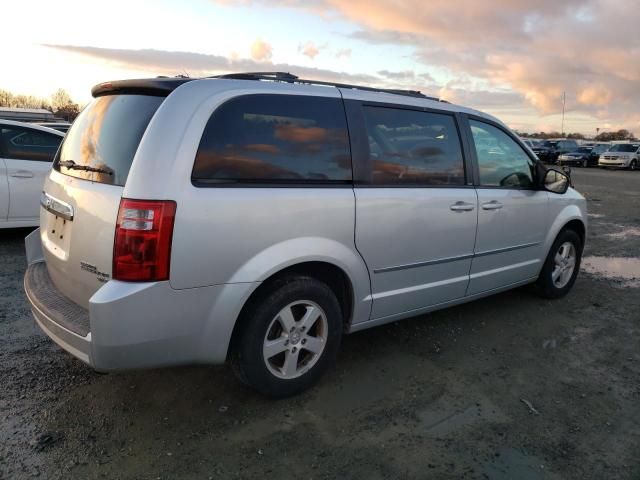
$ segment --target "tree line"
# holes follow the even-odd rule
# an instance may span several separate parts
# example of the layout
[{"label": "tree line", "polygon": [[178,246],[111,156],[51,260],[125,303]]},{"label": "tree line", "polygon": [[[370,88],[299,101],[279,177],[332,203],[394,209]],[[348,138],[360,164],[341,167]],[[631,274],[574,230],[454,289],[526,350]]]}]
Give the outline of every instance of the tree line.
[{"label": "tree line", "polygon": [[38,97],[31,95],[17,95],[6,90],[0,89],[0,107],[45,109],[50,111],[58,117],[70,122],[74,120],[80,111],[80,106],[72,100],[71,96],[64,89],[60,88],[53,93],[49,98]]},{"label": "tree line", "polygon": [[[565,134],[555,131],[550,132],[536,132],[532,133],[520,132],[516,132],[519,136],[527,138],[545,139],[562,138],[581,140],[586,139],[585,135],[578,133],[573,133]],[[606,132],[601,132],[592,139],[598,141],[610,141],[637,140],[632,132],[625,129],[619,129],[621,130]]]}]

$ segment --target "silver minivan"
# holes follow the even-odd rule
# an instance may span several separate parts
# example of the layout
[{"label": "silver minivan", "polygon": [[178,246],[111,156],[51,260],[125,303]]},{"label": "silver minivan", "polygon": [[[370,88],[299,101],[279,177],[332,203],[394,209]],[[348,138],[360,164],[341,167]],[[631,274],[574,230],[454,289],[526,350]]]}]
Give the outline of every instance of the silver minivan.
[{"label": "silver minivan", "polygon": [[270,396],[287,396],[309,388],[335,360],[342,335],[461,303],[534,282],[544,297],[559,298],[571,289],[579,269],[587,221],[585,199],[571,187],[567,174],[545,168],[505,125],[489,115],[409,91],[385,90],[299,79],[291,74],[231,74],[205,79],[163,78],[102,83],[92,89],[94,99],[80,114],[62,142],[41,196],[40,228],[26,238],[28,265],[24,286],[38,325],[61,347],[99,371],[230,362],[241,381]]}]

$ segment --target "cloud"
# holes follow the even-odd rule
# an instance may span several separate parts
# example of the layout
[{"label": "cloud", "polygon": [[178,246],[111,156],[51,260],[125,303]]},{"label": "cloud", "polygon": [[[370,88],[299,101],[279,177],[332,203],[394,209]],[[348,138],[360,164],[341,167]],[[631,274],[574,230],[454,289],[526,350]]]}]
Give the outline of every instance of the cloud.
[{"label": "cloud", "polygon": [[253,60],[261,62],[264,61],[270,61],[272,57],[272,46],[268,43],[258,38],[251,46],[251,56]]},{"label": "cloud", "polygon": [[380,70],[376,73],[381,76],[393,80],[415,80],[415,72],[410,70],[394,72],[387,70]]},{"label": "cloud", "polygon": [[[389,88],[401,88],[422,91],[427,94],[435,94],[440,87],[434,84],[429,73],[415,73],[411,71],[401,71],[379,70],[376,75],[368,74],[355,74],[318,68],[279,63],[259,62],[252,59],[242,59],[235,53],[228,58],[223,56],[190,52],[170,51],[151,49],[114,49],[89,46],[47,45],[47,47],[111,63],[120,68],[138,71],[143,75],[153,76],[162,75],[172,76],[187,71],[190,76],[197,77],[233,72],[252,71],[287,71],[304,78],[343,83],[359,84]],[[515,102],[522,103],[523,97],[515,92],[497,91],[475,91],[459,88],[451,84],[446,87],[447,95],[454,95],[462,104],[479,108],[509,104]]]},{"label": "cloud", "polygon": [[307,42],[307,43],[299,45],[298,50],[299,52],[313,60],[320,53],[320,49],[315,43],[311,42]]},{"label": "cloud", "polygon": [[281,63],[273,63],[239,58],[235,56],[228,58],[223,56],[190,52],[149,49],[116,49],[87,46],[57,45],[45,45],[47,47],[111,63],[118,67],[139,71],[149,76],[164,75],[172,76],[178,73],[187,72],[192,76],[205,76],[223,73],[249,71],[284,71],[293,73],[303,78],[337,82],[369,84],[379,84],[382,80],[375,75],[365,74],[355,74],[331,70]]},{"label": "cloud", "polygon": [[628,123],[628,127],[640,131],[640,61],[640,40],[636,0],[493,0],[490,5],[476,0],[429,0],[427,9],[423,0],[396,0],[392,4],[387,0],[255,0],[251,3],[300,9],[320,14],[327,18],[337,18],[351,22],[355,27],[350,37],[371,44],[396,44],[413,47],[415,59],[429,68],[436,66],[453,78],[462,76],[497,89],[507,88],[516,92],[542,116],[560,112],[562,92],[567,92],[567,109],[615,124]]},{"label": "cloud", "polygon": [[350,58],[352,53],[352,50],[349,48],[344,48],[346,49],[342,49],[338,50],[335,56],[339,59],[340,58]]}]

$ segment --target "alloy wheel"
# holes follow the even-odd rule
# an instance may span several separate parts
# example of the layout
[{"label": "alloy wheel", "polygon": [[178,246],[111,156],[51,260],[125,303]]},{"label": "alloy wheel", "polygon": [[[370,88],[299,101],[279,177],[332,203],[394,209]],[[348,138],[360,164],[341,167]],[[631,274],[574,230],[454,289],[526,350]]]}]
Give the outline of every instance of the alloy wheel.
[{"label": "alloy wheel", "polygon": [[272,319],[266,333],[263,344],[263,359],[269,371],[275,376],[282,379],[291,379],[299,377],[305,373],[315,365],[321,356],[326,346],[328,335],[328,323],[326,315],[322,308],[315,303],[308,300],[294,302],[286,306]]},{"label": "alloy wheel", "polygon": [[555,287],[560,289],[564,287],[569,283],[574,271],[577,257],[575,245],[570,242],[564,242],[559,248],[554,258],[554,267],[552,271],[552,280]]}]

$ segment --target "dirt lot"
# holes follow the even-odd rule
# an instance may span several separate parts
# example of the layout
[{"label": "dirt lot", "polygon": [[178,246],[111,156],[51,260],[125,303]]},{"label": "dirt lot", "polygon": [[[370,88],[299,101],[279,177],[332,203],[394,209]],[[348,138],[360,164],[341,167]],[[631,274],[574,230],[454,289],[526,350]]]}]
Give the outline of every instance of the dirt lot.
[{"label": "dirt lot", "polygon": [[[21,287],[25,263],[22,239],[26,231],[7,231],[0,234],[0,478],[245,478],[341,478],[640,479],[640,271],[630,263],[627,281],[596,273],[582,273],[569,297],[558,301],[541,300],[527,288],[346,337],[337,366],[317,387],[297,398],[269,401],[238,385],[228,368],[186,368],[99,375],[61,350],[34,327]],[[640,257],[640,173],[574,169],[574,182],[588,198],[591,220],[586,256]],[[603,269],[598,259],[591,259],[590,271]],[[604,266],[624,268],[624,259]]]}]

